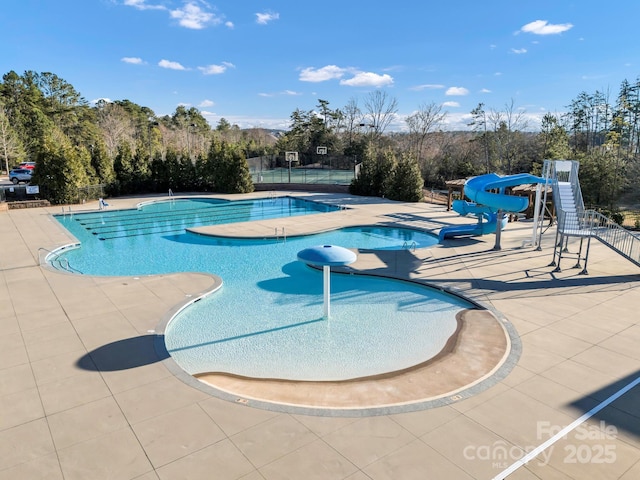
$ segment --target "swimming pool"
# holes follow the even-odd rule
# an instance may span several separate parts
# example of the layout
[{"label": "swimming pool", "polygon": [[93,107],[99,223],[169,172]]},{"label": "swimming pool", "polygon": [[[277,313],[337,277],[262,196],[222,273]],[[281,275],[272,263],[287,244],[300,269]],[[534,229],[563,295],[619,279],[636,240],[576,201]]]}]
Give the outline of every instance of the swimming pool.
[{"label": "swimming pool", "polygon": [[[170,322],[165,331],[165,344],[172,357],[187,373],[222,372],[261,378],[283,378],[299,380],[337,380],[367,376],[402,369],[421,363],[437,354],[457,328],[456,313],[472,305],[456,297],[413,283],[373,277],[338,274],[332,275],[332,316],[327,321],[322,318],[322,273],[296,260],[298,251],[318,244],[334,244],[355,249],[403,249],[408,243],[420,248],[437,244],[437,238],[424,232],[403,228],[369,227],[350,228],[314,235],[288,238],[286,242],[269,239],[235,239],[210,237],[186,232],[186,228],[222,220],[223,214],[211,215],[211,208],[221,202],[186,200],[179,202],[162,202],[144,205],[136,210],[106,211],[55,216],[80,242],[80,248],[66,249],[50,259],[52,265],[80,273],[96,275],[138,275],[190,271],[208,272],[220,276],[224,282],[221,289],[184,309]],[[224,206],[240,209],[242,218],[260,219],[262,215],[306,214],[325,210],[317,205],[295,204],[279,199],[282,203],[274,207],[266,202]]]}]

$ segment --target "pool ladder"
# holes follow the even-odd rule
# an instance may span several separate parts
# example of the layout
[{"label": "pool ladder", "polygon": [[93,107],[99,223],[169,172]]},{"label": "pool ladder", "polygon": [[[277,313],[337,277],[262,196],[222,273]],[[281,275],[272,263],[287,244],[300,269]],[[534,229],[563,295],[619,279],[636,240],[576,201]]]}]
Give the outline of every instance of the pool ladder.
[{"label": "pool ladder", "polygon": [[281,237],[282,238],[282,242],[285,243],[286,243],[286,238],[285,227],[278,228],[280,227],[275,227],[275,235],[276,241],[279,241]]},{"label": "pool ladder", "polygon": [[403,249],[405,249],[415,252],[415,251],[417,247],[417,243],[414,241],[413,240],[410,244],[408,241],[405,241],[403,245]]}]

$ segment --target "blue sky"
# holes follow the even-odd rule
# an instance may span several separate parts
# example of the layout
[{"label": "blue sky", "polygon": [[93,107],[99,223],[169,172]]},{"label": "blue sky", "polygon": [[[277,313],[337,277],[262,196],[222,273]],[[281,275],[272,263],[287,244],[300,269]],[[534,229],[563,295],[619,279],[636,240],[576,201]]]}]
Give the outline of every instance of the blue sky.
[{"label": "blue sky", "polygon": [[420,106],[435,102],[447,112],[447,129],[462,128],[469,120],[469,112],[482,101],[486,110],[504,110],[509,103],[526,115],[532,130],[545,112],[561,113],[580,92],[609,91],[613,103],[623,80],[635,81],[640,73],[640,50],[637,39],[640,3],[635,0],[608,3],[592,0],[504,0],[441,2],[422,0],[324,0],[319,2],[265,0],[202,1],[196,0],[7,0],[0,12],[0,72],[49,71],[69,82],[90,102],[100,99],[128,100],[152,109],[158,115],[172,114],[178,105],[195,106],[215,126],[221,117],[242,127],[288,128],[290,114],[296,109],[313,110],[321,99],[329,101],[329,108],[341,108],[354,98],[362,108],[368,93],[381,88],[398,103],[398,116],[391,129],[401,130],[404,118]]}]

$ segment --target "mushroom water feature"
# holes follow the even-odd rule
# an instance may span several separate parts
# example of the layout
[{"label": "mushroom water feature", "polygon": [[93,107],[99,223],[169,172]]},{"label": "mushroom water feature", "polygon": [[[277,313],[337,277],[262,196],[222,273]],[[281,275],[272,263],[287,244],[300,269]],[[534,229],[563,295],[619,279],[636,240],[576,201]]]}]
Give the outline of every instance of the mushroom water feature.
[{"label": "mushroom water feature", "polygon": [[297,256],[299,260],[309,265],[323,268],[323,312],[325,320],[330,318],[330,268],[333,266],[345,266],[354,262],[357,257],[355,253],[350,250],[343,247],[332,245],[322,245],[304,249],[298,252]]}]

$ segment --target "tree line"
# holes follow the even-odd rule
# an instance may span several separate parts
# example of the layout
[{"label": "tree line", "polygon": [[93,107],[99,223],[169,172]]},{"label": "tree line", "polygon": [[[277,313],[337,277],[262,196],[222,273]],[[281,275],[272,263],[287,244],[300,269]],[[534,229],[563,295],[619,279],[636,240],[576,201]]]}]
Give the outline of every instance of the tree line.
[{"label": "tree line", "polygon": [[26,71],[22,76],[12,71],[4,75],[0,84],[0,156],[5,170],[24,160],[37,161],[33,180],[52,203],[74,203],[82,187],[100,184],[112,195],[173,190],[182,191],[248,192],[254,189],[246,158],[257,157],[267,158],[271,167],[286,166],[285,152],[299,152],[299,167],[321,167],[325,165],[359,171],[350,188],[354,194],[377,195],[411,201],[421,196],[422,188],[442,188],[447,180],[492,172],[507,174],[524,172],[539,173],[543,159],[575,159],[580,161],[580,178],[586,204],[613,207],[622,194],[636,189],[640,176],[638,160],[640,145],[640,82],[623,81],[616,97],[607,92],[579,93],[562,114],[546,114],[537,129],[528,124],[525,112],[511,102],[496,110],[480,104],[471,111],[467,131],[446,131],[447,112],[434,102],[421,104],[403,120],[403,131],[389,131],[390,125],[398,119],[398,101],[384,90],[375,90],[362,99],[352,98],[344,107],[334,108],[323,98],[310,110],[297,109],[291,114],[289,129],[276,137],[265,129],[241,129],[222,118],[213,128],[196,108],[178,107],[172,115],[158,116],[149,108],[127,100],[99,101],[92,107],[73,86],[53,73]]}]

